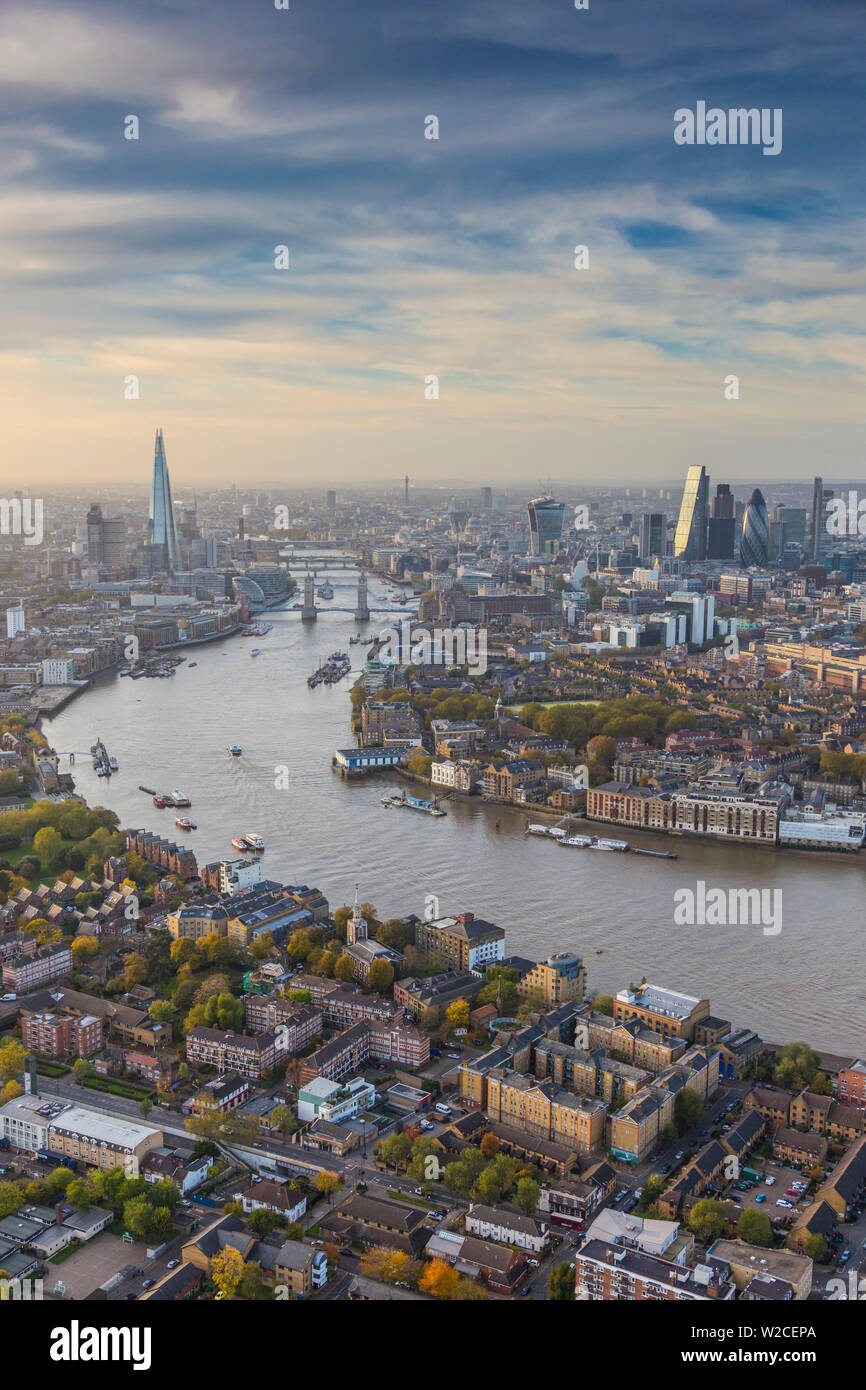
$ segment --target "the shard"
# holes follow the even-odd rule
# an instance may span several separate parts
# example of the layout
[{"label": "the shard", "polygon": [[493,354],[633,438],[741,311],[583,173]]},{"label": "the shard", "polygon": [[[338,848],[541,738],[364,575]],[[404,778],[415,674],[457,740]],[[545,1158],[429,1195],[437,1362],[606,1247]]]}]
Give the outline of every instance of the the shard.
[{"label": "the shard", "polygon": [[147,542],[149,546],[163,546],[165,567],[171,569],[180,568],[181,556],[173,509],[170,482],[167,466],[162,429],[158,428],[156,434],[153,477],[151,490]]}]

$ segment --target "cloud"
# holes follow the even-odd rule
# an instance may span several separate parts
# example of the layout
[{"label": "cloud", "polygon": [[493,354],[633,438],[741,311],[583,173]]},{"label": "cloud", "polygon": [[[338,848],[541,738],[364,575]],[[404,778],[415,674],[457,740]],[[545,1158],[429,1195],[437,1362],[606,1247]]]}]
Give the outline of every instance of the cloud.
[{"label": "cloud", "polygon": [[[845,472],[862,397],[864,277],[856,40],[863,12],[840,1],[732,2],[710,13],[682,0],[660,9],[632,0],[575,11],[559,0],[352,4],[344,0],[282,12],[227,3],[158,5],[124,10],[92,0],[65,7],[8,8],[0,18],[0,169],[6,190],[0,216],[0,363],[14,384],[9,425],[23,467],[52,472],[65,440],[67,465],[114,477],[118,457],[136,457],[150,431],[122,401],[123,375],[141,373],[143,407],[181,438],[190,475],[236,466],[225,439],[242,440],[248,465],[267,478],[284,465],[287,439],[299,471],[332,455],[343,476],[381,476],[383,463],[436,477],[446,457],[479,476],[518,479],[544,455],[551,474],[599,467],[606,477],[675,476],[700,450],[730,444],[729,468],[767,478],[811,469],[815,442],[807,423],[833,440],[826,471]],[[750,148],[684,149],[673,146],[673,110],[696,100],[784,107],[784,154],[770,162]],[[728,371],[742,373],[742,400],[725,414],[720,384]],[[421,384],[429,372],[441,377],[441,400],[427,410]],[[140,115],[141,140],[123,140],[123,117]],[[291,270],[274,270],[274,246],[290,245]],[[427,114],[439,115],[440,140],[423,139]],[[590,247],[589,270],[574,269],[575,245]]]}]

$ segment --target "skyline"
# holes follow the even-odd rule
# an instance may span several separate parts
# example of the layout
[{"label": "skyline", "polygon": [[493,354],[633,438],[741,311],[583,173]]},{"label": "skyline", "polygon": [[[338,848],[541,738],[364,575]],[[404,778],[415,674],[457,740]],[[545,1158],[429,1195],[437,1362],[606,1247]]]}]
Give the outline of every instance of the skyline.
[{"label": "skyline", "polygon": [[[118,15],[98,0],[32,13],[13,5],[0,19],[6,178],[3,367],[10,393],[6,441],[28,476],[49,484],[79,471],[83,482],[138,475],[142,441],[160,424],[170,433],[176,487],[231,484],[241,465],[250,483],[302,484],[313,468],[337,486],[409,473],[420,484],[452,471],[505,485],[536,478],[652,483],[697,461],[735,483],[823,473],[841,480],[856,477],[864,364],[864,284],[856,137],[856,8],[848,3],[754,7],[738,0],[712,19],[674,0],[660,22],[635,2],[577,12],[556,4],[428,7],[416,15],[384,2],[376,24],[347,4],[242,13],[224,2],[209,6],[206,24],[187,6]],[[753,147],[683,148],[674,143],[674,111],[701,102],[784,111],[784,146],[772,160]],[[439,376],[440,399],[424,400],[427,376]],[[139,378],[140,399],[124,400],[124,380]],[[724,399],[728,375],[739,376],[740,399]],[[140,120],[139,140],[123,139],[129,114]],[[276,248],[288,246],[290,269],[274,269]],[[438,141],[423,137],[431,113],[441,122]],[[574,268],[576,246],[588,246],[589,268]]]}]

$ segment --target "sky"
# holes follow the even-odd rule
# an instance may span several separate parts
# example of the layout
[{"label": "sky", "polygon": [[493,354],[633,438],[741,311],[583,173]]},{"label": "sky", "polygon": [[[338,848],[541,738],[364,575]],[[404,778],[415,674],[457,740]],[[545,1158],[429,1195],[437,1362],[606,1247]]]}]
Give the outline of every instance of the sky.
[{"label": "sky", "polygon": [[[12,4],[0,8],[0,357],[7,480],[147,484],[156,425],[162,425],[174,488],[235,483],[325,487],[410,478],[532,487],[546,483],[667,483],[698,461],[717,479],[765,484],[792,477],[861,477],[866,305],[862,124],[866,9],[861,0],[593,0],[581,11],[569,0],[291,0],[287,12],[267,0]],[[676,145],[674,112],[707,106],[782,109],[782,152],[766,157],[758,145]],[[275,267],[276,247],[289,247],[289,269]],[[588,267],[575,269],[575,246],[588,247]],[[130,114],[139,120],[138,140],[124,139]],[[740,397],[726,399],[725,379],[734,375]],[[424,138],[436,116],[439,139]]]}]

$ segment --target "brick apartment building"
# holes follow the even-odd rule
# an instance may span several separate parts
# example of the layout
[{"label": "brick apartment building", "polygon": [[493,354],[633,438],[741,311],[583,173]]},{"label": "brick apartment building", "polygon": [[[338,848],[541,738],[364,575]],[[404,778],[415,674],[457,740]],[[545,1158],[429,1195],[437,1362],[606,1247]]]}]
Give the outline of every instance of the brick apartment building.
[{"label": "brick apartment building", "polygon": [[49,1057],[60,1058],[68,1056],[86,1058],[101,1050],[103,1039],[103,1026],[102,1019],[91,1014],[82,1015],[47,1011],[30,1013],[22,1011],[20,1018],[22,1041],[25,1047],[32,1051]]},{"label": "brick apartment building", "polygon": [[275,1067],[278,1056],[275,1034],[261,1033],[253,1035],[236,1034],[208,1027],[195,1027],[187,1034],[186,1045],[187,1057],[190,1062],[214,1066],[221,1073],[233,1071],[250,1080],[260,1080]]}]

